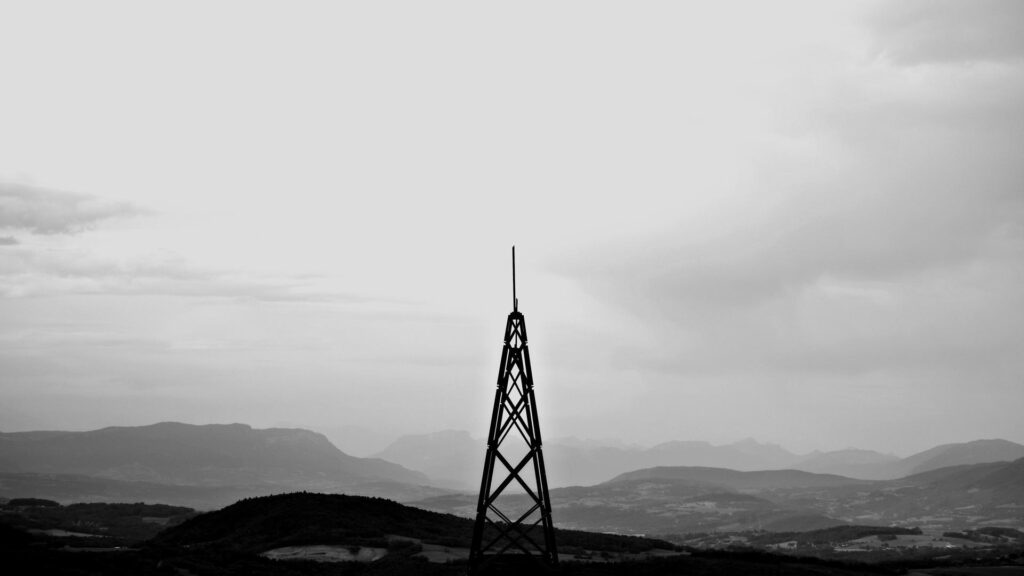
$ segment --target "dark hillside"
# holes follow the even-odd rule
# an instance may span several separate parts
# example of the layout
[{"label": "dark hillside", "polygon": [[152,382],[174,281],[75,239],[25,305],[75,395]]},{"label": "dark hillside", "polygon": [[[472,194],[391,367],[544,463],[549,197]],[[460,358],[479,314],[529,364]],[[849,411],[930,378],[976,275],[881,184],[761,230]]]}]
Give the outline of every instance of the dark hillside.
[{"label": "dark hillside", "polygon": [[15,499],[0,507],[0,523],[26,530],[31,530],[54,533],[68,532],[63,540],[76,545],[93,545],[105,547],[132,545],[151,538],[167,527],[178,524],[195,515],[195,511],[189,508],[139,503],[81,503],[64,506],[55,503],[43,505],[25,505],[24,502],[39,499]]},{"label": "dark hillside", "polygon": [[995,491],[1020,494],[1024,493],[1024,458],[1020,458],[1004,466],[998,468],[977,482],[977,487],[983,489],[990,489]]},{"label": "dark hillside", "polygon": [[220,510],[203,514],[166,531],[153,540],[153,544],[179,546],[184,545],[201,545],[236,551],[261,552],[274,547],[313,543],[338,543],[383,541],[389,533],[457,546],[468,545],[464,540],[471,530],[471,521],[450,515],[430,512],[402,505],[386,499],[343,495],[329,495],[303,492],[246,499]]},{"label": "dark hillside", "polygon": [[[387,536],[401,535],[450,546],[468,546],[472,523],[467,519],[420,510],[377,498],[299,493],[247,499],[221,510],[200,515],[165,531],[139,549],[98,552],[79,551],[0,523],[0,549],[4,554],[4,574],[72,575],[153,574],[205,576],[242,575],[282,576],[357,575],[423,575],[452,576],[465,574],[466,562],[430,563],[409,548],[389,546],[389,555],[374,562],[323,563],[306,561],[277,561],[259,556],[259,552],[284,545],[317,542],[361,546],[388,542]],[[657,540],[560,530],[556,538],[564,557],[559,573],[565,576],[672,575],[773,575],[844,576],[903,573],[890,567],[778,555],[746,550],[693,551],[690,555],[671,551],[673,546]],[[571,561],[574,548],[580,550],[589,561]],[[830,530],[878,530],[869,526]],[[529,574],[521,571],[498,571],[502,574]],[[164,513],[178,512],[169,508]]]},{"label": "dark hillside", "polygon": [[892,483],[897,486],[910,485],[917,488],[918,492],[931,494],[935,498],[944,498],[954,500],[964,500],[962,505],[977,504],[976,500],[982,498],[994,504],[1014,504],[1024,500],[1024,458],[1011,462],[999,462],[956,466],[934,470],[910,476]]},{"label": "dark hillside", "polygon": [[[419,539],[424,542],[454,547],[469,547],[473,520],[402,505],[386,499],[357,496],[304,493],[293,493],[242,500],[221,510],[200,515],[162,533],[151,541],[156,546],[193,546],[254,553],[277,547],[307,544],[343,544],[386,545],[388,535]],[[557,534],[558,546],[627,552],[674,548],[670,543],[652,539],[564,530],[558,530]]]}]

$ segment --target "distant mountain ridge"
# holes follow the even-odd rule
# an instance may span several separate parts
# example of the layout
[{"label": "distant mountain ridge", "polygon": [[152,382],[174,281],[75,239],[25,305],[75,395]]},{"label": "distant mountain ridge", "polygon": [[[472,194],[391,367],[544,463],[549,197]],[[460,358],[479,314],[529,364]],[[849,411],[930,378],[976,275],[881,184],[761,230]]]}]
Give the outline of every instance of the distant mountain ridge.
[{"label": "distant mountain ridge", "polygon": [[[630,471],[662,466],[712,467],[743,471],[793,469],[822,474],[831,474],[866,480],[886,480],[953,465],[1015,460],[1024,456],[1024,445],[1004,440],[984,440],[939,446],[902,459],[894,455],[853,448],[828,452],[814,452],[804,455],[795,454],[778,445],[760,443],[750,438],[723,446],[701,441],[670,441],[648,448],[607,445],[572,438],[562,441],[557,439],[546,442],[544,448],[549,483],[552,487],[593,485]],[[376,456],[422,472],[448,486],[472,490],[479,481],[485,444],[463,431],[446,431],[441,433],[403,436]]]},{"label": "distant mountain ridge", "polygon": [[37,474],[66,475],[69,482],[80,482],[73,477],[100,479],[124,483],[149,483],[170,486],[251,489],[252,494],[301,489],[328,491],[350,490],[358,486],[387,484],[415,486],[429,484],[428,478],[423,474],[380,459],[354,457],[341,452],[321,434],[301,429],[256,429],[244,424],[194,425],[170,422],[139,427],[113,427],[85,432],[36,432],[0,433],[0,472],[11,474]]},{"label": "distant mountain ridge", "polygon": [[[657,467],[631,471],[602,484],[551,489],[553,516],[557,525],[580,529],[622,533],[662,534],[695,532],[760,530],[775,531],[805,531],[846,524],[917,527],[935,530],[968,529],[989,526],[1024,527],[1024,458],[1015,461],[961,465],[928,471],[895,480],[864,480],[792,470],[744,471],[702,467]],[[477,503],[472,494],[428,498],[413,504],[419,507],[471,517]],[[510,495],[506,501],[513,513],[532,503],[522,495]]]},{"label": "distant mountain ridge", "polygon": [[479,481],[483,460],[483,442],[473,439],[467,431],[445,430],[434,433],[402,436],[374,457],[393,462],[403,462],[403,466],[425,473],[435,484],[457,488],[468,489],[472,484],[467,480]]},{"label": "distant mountain ridge", "polygon": [[733,490],[796,488],[813,488],[858,485],[868,484],[870,482],[831,474],[819,474],[796,470],[739,471],[727,469],[707,467],[655,467],[622,474],[605,483],[612,484],[650,480],[679,480],[699,484],[723,486]]},{"label": "distant mountain ridge", "polygon": [[[161,501],[203,508],[220,506],[242,497],[301,490],[383,496],[407,502],[448,493],[452,487],[472,494],[479,482],[484,443],[459,430],[399,438],[376,458],[356,458],[337,449],[323,434],[291,428],[256,429],[244,424],[193,425],[165,422],[142,427],[113,427],[85,432],[40,431],[0,434],[0,496],[48,496],[61,501]],[[563,443],[555,439],[544,446],[549,483],[552,488],[595,485],[638,478],[655,470],[684,467],[688,469],[727,469],[746,478],[786,478],[787,488],[798,487],[807,474],[846,476],[852,486],[863,480],[885,480],[920,475],[941,468],[945,474],[959,466],[1011,461],[1024,457],[1024,446],[1004,440],[983,440],[938,446],[906,458],[854,449],[798,456],[779,446],[747,440],[721,446],[699,441],[670,441],[648,449],[625,445],[610,446],[570,438]],[[698,481],[692,478],[658,479],[676,483],[707,483],[744,490],[722,476]]]},{"label": "distant mountain ridge", "polygon": [[883,479],[893,475],[887,470],[902,460],[893,454],[884,454],[874,451],[851,448],[842,450],[827,452],[813,452],[794,464],[795,468],[809,472],[836,474],[855,478],[870,479]]},{"label": "distant mountain ridge", "polygon": [[[544,444],[545,460],[557,464],[548,468],[548,478],[550,486],[590,485],[605,481],[621,473],[646,467],[677,465],[685,461],[688,465],[748,470],[787,467],[801,458],[777,445],[761,443],[748,439],[732,444],[718,446],[702,441],[671,441],[646,449],[633,446],[609,445],[569,438],[564,440],[551,440]],[[479,481],[485,447],[483,440],[475,439],[467,432],[449,430],[436,433],[403,436],[374,456],[401,464],[408,468],[420,471],[448,486],[473,489]]]},{"label": "distant mountain ridge", "polygon": [[815,455],[794,465],[795,468],[816,472],[826,472],[864,479],[881,480],[895,479],[947,467],[995,462],[1009,462],[1024,457],[1024,445],[1001,439],[981,439],[968,442],[940,445],[901,459],[894,456],[853,449]]},{"label": "distant mountain ridge", "polygon": [[941,445],[906,458],[902,462],[902,467],[909,474],[915,474],[931,470],[953,466],[1002,461],[1012,461],[1024,457],[1024,446],[1003,439],[987,439],[968,442]]},{"label": "distant mountain ridge", "polygon": [[123,480],[156,481],[171,484],[216,484],[244,482],[288,482],[297,475],[322,477],[340,481],[379,480],[426,483],[427,478],[422,474],[383,460],[356,458],[341,452],[322,435],[308,430],[275,428],[259,430],[244,424],[193,425],[169,422],[139,427],[112,427],[86,432],[32,432],[0,434],[0,464],[4,471],[78,474]]}]

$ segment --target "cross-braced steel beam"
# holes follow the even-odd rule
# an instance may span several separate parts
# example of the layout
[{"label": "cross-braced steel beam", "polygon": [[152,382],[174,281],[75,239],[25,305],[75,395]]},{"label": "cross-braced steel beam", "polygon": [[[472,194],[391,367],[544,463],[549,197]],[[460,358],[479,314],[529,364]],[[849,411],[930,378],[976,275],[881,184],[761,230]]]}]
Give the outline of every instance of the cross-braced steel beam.
[{"label": "cross-braced steel beam", "polygon": [[[549,568],[557,565],[557,554],[551,517],[551,504],[548,490],[524,318],[517,310],[508,317],[487,445],[470,557],[471,573],[479,573],[497,557],[509,554],[528,555]],[[526,513],[513,514],[500,508],[498,500],[510,485],[518,487],[524,494],[516,496],[527,499]],[[510,460],[500,449],[511,437],[522,440],[525,453],[521,458]],[[544,534],[533,535],[534,528],[540,528]]]},{"label": "cross-braced steel beam", "polygon": [[[518,311],[514,298],[514,310],[508,316],[488,437],[470,556],[470,574],[482,574],[495,559],[511,555],[530,557],[546,568],[554,568],[558,561],[551,515],[551,506],[546,476],[524,316]],[[500,507],[498,500],[511,485],[523,491],[513,497],[527,502],[515,507],[526,511],[518,514]],[[522,457],[502,453],[502,447],[521,440]],[[543,533],[533,535],[538,527]]]}]

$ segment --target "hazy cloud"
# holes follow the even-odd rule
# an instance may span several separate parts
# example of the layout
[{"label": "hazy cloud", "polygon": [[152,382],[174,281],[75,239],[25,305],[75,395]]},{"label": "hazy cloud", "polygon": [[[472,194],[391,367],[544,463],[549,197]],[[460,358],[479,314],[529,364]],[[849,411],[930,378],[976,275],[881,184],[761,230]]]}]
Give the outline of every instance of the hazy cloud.
[{"label": "hazy cloud", "polygon": [[79,247],[78,237],[60,238],[65,235],[74,235],[96,227],[113,218],[143,214],[147,211],[130,203],[112,202],[93,196],[26,185],[0,182],[0,228],[15,229],[53,237],[44,244],[32,243],[26,244],[13,237],[0,237],[0,246],[10,246],[0,254],[0,297],[19,297],[82,294],[161,295],[247,299],[262,301],[316,302],[361,301],[365,299],[323,285],[323,278],[284,275],[276,276],[198,268],[175,256],[138,256],[120,259],[101,256]]},{"label": "hazy cloud", "polygon": [[361,302],[364,298],[319,285],[317,277],[273,276],[195,268],[180,258],[166,257],[136,258],[126,262],[99,257],[70,248],[55,250],[35,250],[28,247],[19,247],[0,253],[0,296],[21,297],[81,294],[160,295],[233,298],[245,300],[303,302]]},{"label": "hazy cloud", "polygon": [[599,251],[564,265],[592,288],[612,290],[622,302],[662,309],[669,303],[688,303],[688,307],[748,307],[797,291],[827,276],[859,282],[888,282],[937,268],[961,266],[979,259],[998,258],[1021,250],[1020,226],[1024,223],[1024,198],[1015,192],[1024,186],[1009,158],[1001,159],[952,146],[942,150],[933,144],[918,154],[895,154],[890,158],[898,167],[886,166],[886,158],[870,159],[873,169],[866,178],[847,172],[832,180],[819,179],[808,189],[781,200],[773,212],[711,240],[695,243],[671,231],[626,245]]},{"label": "hazy cloud", "polygon": [[[746,204],[725,205],[711,233],[692,234],[685,221],[675,228],[652,232],[563,260],[555,265],[596,298],[644,319],[657,335],[658,344],[619,355],[625,363],[674,370],[763,369],[844,373],[942,366],[949,370],[983,365],[994,372],[1019,363],[1020,345],[1013,335],[1023,328],[1022,299],[1014,288],[1024,279],[1024,178],[1019,145],[1024,139],[1024,61],[992,67],[959,65],[956,59],[1010,58],[1024,34],[1010,38],[1004,29],[1024,24],[1020,2],[1005,11],[967,8],[971,3],[926,2],[905,9],[886,4],[900,14],[872,29],[877,41],[904,59],[937,63],[921,70],[875,61],[850,61],[842,73],[809,70],[829,83],[799,117],[779,129],[776,140],[766,139],[758,152],[761,166],[744,181]],[[994,26],[993,36],[946,52],[931,47],[933,33],[957,28],[958,18],[964,28]],[[786,143],[806,143],[796,154]],[[1002,17],[1013,23],[992,24]]]},{"label": "hazy cloud", "polygon": [[[508,243],[519,245],[518,294],[529,318],[539,394],[547,423],[569,435],[618,434],[632,440],[760,438],[810,450],[851,445],[896,450],[982,436],[1021,439],[1024,309],[1024,106],[1021,3],[787,0],[782,2],[550,3],[540,19],[530,10],[418,8],[414,18],[372,3],[326,5],[317,10],[254,9],[239,27],[237,8],[109,15],[90,6],[58,30],[49,11],[30,2],[0,24],[0,62],[8,88],[0,93],[0,171],[161,209],[141,226],[113,226],[136,210],[93,198],[6,185],[0,206],[0,233],[20,243],[0,248],[0,359],[7,382],[2,404],[27,409],[53,426],[66,414],[101,426],[151,418],[250,422],[337,420],[410,432],[450,427],[484,429],[498,338],[509,304]],[[267,42],[267,29],[280,31],[281,42]]]},{"label": "hazy cloud", "polygon": [[895,62],[912,65],[934,62],[965,62],[1018,60],[1024,57],[1024,4],[1016,0],[909,0],[893,3],[883,2],[869,20],[869,25],[878,33],[877,48]]},{"label": "hazy cloud", "polygon": [[9,228],[26,230],[38,234],[65,234],[76,233],[92,227],[102,221],[117,217],[138,215],[143,211],[129,203],[105,201],[90,195],[60,191],[23,184],[0,181],[0,228]]}]

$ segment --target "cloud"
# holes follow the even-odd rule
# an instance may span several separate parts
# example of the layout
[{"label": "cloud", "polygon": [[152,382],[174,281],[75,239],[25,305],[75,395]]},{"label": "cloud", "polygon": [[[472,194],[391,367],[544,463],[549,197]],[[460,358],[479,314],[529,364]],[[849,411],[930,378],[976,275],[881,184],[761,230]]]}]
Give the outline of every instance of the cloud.
[{"label": "cloud", "polygon": [[60,234],[74,234],[93,227],[103,221],[119,217],[136,216],[144,211],[126,202],[109,202],[90,195],[60,191],[28,185],[0,181],[0,228],[25,230],[35,234],[47,235]]},{"label": "cloud", "polygon": [[124,261],[105,258],[68,247],[58,249],[36,250],[31,247],[17,247],[0,253],[0,295],[8,298],[84,294],[131,295],[164,295],[225,298],[271,302],[365,302],[366,298],[327,285],[323,278],[304,276],[276,276],[198,268],[177,257],[139,257]]},{"label": "cloud", "polygon": [[[789,298],[825,278],[859,285],[895,282],[936,269],[961,267],[1007,253],[1020,254],[1020,230],[1024,225],[1024,165],[1020,161],[1020,144],[1024,138],[1024,61],[993,66],[963,66],[950,63],[916,69],[858,57],[839,62],[828,60],[795,76],[792,94],[803,106],[760,143],[736,200],[707,197],[703,203],[675,210],[699,215],[670,229],[655,230],[614,246],[603,246],[556,263],[555,269],[578,279],[588,291],[628,309],[683,318],[753,308],[774,300]],[[994,23],[1000,14],[1024,12],[1024,3],[998,4],[1007,11],[1002,13],[991,2],[971,3],[926,2],[885,4],[870,28],[875,41],[899,46],[907,34],[905,28],[918,19],[937,29],[956,25],[960,16],[965,27],[982,26],[998,39],[1004,26],[1024,26],[1024,18],[1008,18],[1013,24]],[[1006,42],[995,40],[985,55],[1007,55]],[[701,218],[705,204],[723,207]],[[1024,34],[1012,38],[1024,48]],[[671,198],[665,198],[665,210],[673,210]],[[713,227],[710,233],[689,230]]]},{"label": "cloud", "polygon": [[[351,302],[366,300],[329,285],[323,278],[295,276],[277,276],[233,271],[198,268],[175,256],[138,254],[132,257],[113,258],[79,247],[78,234],[101,225],[110,219],[145,214],[145,209],[123,202],[112,202],[93,196],[26,185],[0,182],[0,229],[15,229],[50,238],[24,243],[12,236],[0,237],[0,246],[6,247],[0,254],[0,297],[26,297],[80,294],[169,295],[196,297],[215,297],[262,301],[313,302]],[[129,246],[132,241],[129,231],[122,241]]]},{"label": "cloud", "polygon": [[869,27],[877,34],[876,48],[895,62],[908,65],[931,63],[956,63],[1019,60],[1024,57],[1024,4],[1016,0],[907,0],[896,3],[888,2],[880,4],[879,8],[868,20]]},{"label": "cloud", "polygon": [[615,293],[613,298],[637,307],[651,306],[664,312],[666,304],[686,304],[686,308],[715,309],[755,306],[798,291],[828,277],[860,283],[893,282],[934,269],[963,266],[975,261],[1021,250],[1018,231],[1024,222],[1024,197],[1015,192],[1024,188],[1024,182],[1009,156],[1000,157],[998,146],[986,141],[978,150],[965,150],[955,139],[943,144],[904,138],[902,143],[914,151],[896,151],[885,146],[857,151],[848,159],[852,168],[829,177],[816,173],[802,190],[781,192],[771,189],[770,177],[761,193],[780,197],[773,209],[757,218],[722,223],[722,233],[710,240],[694,241],[678,230],[663,231],[617,247],[604,248],[558,265],[594,290]]},{"label": "cloud", "polygon": [[[722,205],[710,218],[693,217],[672,228],[653,231],[612,246],[601,246],[555,263],[553,269],[575,280],[586,292],[614,308],[635,315],[654,328],[656,346],[619,355],[624,362],[670,370],[759,370],[849,373],[946,367],[985,366],[990,375],[1007,366],[1019,366],[1020,347],[1013,335],[1024,328],[1023,302],[1015,288],[1024,278],[1024,172],[1018,155],[1024,134],[1024,62],[964,67],[953,62],[952,51],[975,58],[1007,58],[1012,51],[1003,40],[986,47],[951,46],[948,53],[932,46],[932,38],[916,40],[914,60],[938,63],[917,69],[881,60],[829,62],[825,69],[805,72],[819,94],[759,147],[757,166],[740,182],[739,201],[709,197],[705,203]],[[900,44],[907,32],[899,26],[873,30],[910,61],[910,44]],[[964,24],[988,26],[982,15],[971,13]],[[940,9],[937,29],[957,20]],[[693,205],[695,215],[705,206]]]}]

